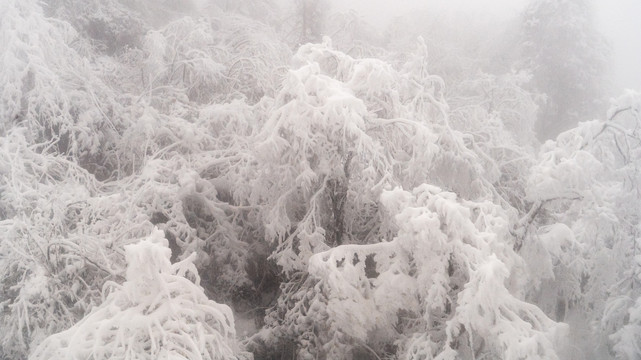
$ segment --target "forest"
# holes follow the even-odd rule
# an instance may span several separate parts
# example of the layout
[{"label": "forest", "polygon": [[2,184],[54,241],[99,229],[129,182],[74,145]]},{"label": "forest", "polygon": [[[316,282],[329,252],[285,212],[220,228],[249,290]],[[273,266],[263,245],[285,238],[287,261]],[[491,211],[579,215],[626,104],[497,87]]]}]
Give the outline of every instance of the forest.
[{"label": "forest", "polygon": [[609,94],[610,44],[595,26],[590,0],[531,0],[515,18],[500,22],[453,18],[428,11],[414,11],[378,28],[354,11],[335,11],[329,0],[0,0],[0,359],[25,359],[394,360],[641,359],[641,89]]}]

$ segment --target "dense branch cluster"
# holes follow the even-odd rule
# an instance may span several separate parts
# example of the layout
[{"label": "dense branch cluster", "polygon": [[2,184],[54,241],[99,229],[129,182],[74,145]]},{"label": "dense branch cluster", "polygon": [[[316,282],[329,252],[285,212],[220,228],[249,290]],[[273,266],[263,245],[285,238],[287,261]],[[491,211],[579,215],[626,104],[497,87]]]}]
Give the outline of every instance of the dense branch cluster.
[{"label": "dense branch cluster", "polygon": [[[640,199],[641,95],[631,90],[612,102],[610,111],[539,144],[535,135],[538,106],[558,99],[527,61],[542,61],[529,54],[533,44],[524,38],[523,58],[498,61],[495,53],[456,47],[479,38],[461,28],[461,41],[431,31],[445,25],[422,13],[393,24],[380,36],[353,13],[331,15],[322,1],[304,0],[285,5],[267,1],[64,1],[6,0],[0,3],[0,357],[4,359],[275,359],[565,359],[600,358],[635,359],[641,356],[641,273],[638,260]],[[544,13],[550,1],[540,0],[526,12],[524,30],[536,25],[537,10]],[[586,91],[567,95],[581,105],[597,93]],[[584,18],[574,36],[589,36]],[[592,74],[578,65],[575,76],[582,79]],[[429,19],[432,27],[420,28],[421,19]]]}]

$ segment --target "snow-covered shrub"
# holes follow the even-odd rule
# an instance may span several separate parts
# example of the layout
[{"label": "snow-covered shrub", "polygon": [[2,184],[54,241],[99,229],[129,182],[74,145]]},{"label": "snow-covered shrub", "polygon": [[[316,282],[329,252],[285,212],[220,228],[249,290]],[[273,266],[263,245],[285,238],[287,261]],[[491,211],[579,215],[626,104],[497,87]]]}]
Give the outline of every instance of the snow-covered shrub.
[{"label": "snow-covered shrub", "polygon": [[13,127],[0,141],[0,232],[2,236],[0,243],[0,326],[3,330],[0,334],[0,357],[11,359],[24,358],[29,349],[50,333],[59,331],[70,326],[83,316],[88,309],[100,299],[100,285],[104,278],[113,275],[104,260],[114,253],[90,239],[82,239],[73,235],[78,225],[76,216],[92,195],[96,193],[98,185],[93,176],[77,164],[60,155],[41,153],[29,145],[27,128]]},{"label": "snow-covered shrub", "polygon": [[148,238],[125,247],[127,262],[126,281],[121,285],[110,283],[105,284],[106,298],[85,317],[69,329],[46,338],[31,354],[30,359],[61,359],[65,358],[84,359],[236,359],[237,347],[235,343],[234,319],[230,308],[208,299],[199,285],[200,279],[193,263],[193,256],[174,264],[170,262],[171,251],[162,231],[156,229]]},{"label": "snow-covered shrub", "polygon": [[123,50],[130,46],[139,46],[142,35],[148,30],[148,26],[143,20],[141,14],[124,1],[118,0],[97,1],[59,0],[46,0],[44,8],[46,16],[53,16],[69,22],[87,41],[91,41],[92,48],[96,49],[100,53],[114,54]]},{"label": "snow-covered shrub", "polygon": [[148,32],[144,40],[144,49],[148,56],[144,68],[147,95],[151,97],[157,91],[170,93],[177,90],[188,96],[191,101],[202,103],[210,102],[215,94],[215,90],[221,82],[224,68],[215,56],[214,32],[210,22],[205,19],[196,20],[190,17],[184,17],[168,24],[160,30]]},{"label": "snow-covered shrub", "polygon": [[178,96],[184,93],[190,101],[201,104],[217,101],[228,101],[233,98],[244,97],[251,103],[255,103],[265,96],[273,96],[286,72],[285,64],[290,54],[289,49],[279,41],[271,29],[262,24],[243,17],[229,14],[214,14],[209,18],[196,19],[187,17],[175,20],[160,29],[148,32],[144,39],[143,47],[146,57],[143,69],[143,81],[147,97],[156,101],[163,101],[159,94]]},{"label": "snow-covered shrub", "polygon": [[[460,199],[454,194],[429,185],[422,185],[410,192],[399,189],[383,192],[381,200],[399,229],[393,240],[368,245],[344,245],[313,255],[309,261],[309,278],[303,279],[298,292],[287,300],[293,301],[283,319],[283,326],[273,328],[277,335],[294,340],[300,358],[351,359],[357,350],[381,354],[398,346],[397,355],[410,359],[496,357],[504,359],[557,359],[558,346],[563,345],[566,327],[549,319],[539,308],[524,301],[521,296],[526,284],[522,259],[514,252],[506,215],[500,207],[488,202],[473,202]],[[254,338],[263,341],[273,335],[268,328]]]},{"label": "snow-covered shrub", "polygon": [[[135,164],[123,164],[118,167],[133,174],[118,173],[119,180],[99,181],[70,157],[47,148],[32,145],[34,130],[14,125],[0,141],[0,229],[4,236],[0,246],[0,262],[2,310],[0,314],[2,352],[1,357],[22,358],[47,335],[69,327],[100,302],[100,289],[106,280],[118,281],[124,275],[125,266],[122,248],[134,238],[144,236],[155,224],[164,231],[177,260],[194,251],[198,252],[196,263],[203,275],[203,284],[219,301],[231,299],[237,289],[251,285],[245,271],[248,244],[253,239],[252,226],[248,225],[241,229],[252,209],[237,207],[232,199],[226,199],[223,175],[227,172],[226,160],[243,153],[227,146],[232,134],[240,129],[228,122],[229,128],[221,128],[211,135],[207,130],[214,120],[204,115],[196,124],[185,121],[176,122],[149,107],[146,116],[136,122],[147,131],[136,132],[133,124],[125,134],[131,143],[118,149],[118,160],[136,159]],[[232,111],[222,104],[208,113],[213,117]]]},{"label": "snow-covered shrub", "polygon": [[[228,186],[224,177],[208,174],[205,170],[210,169],[212,157],[204,150],[199,156],[194,157],[191,163],[177,152],[172,152],[160,159],[148,159],[136,175],[111,184],[108,190],[89,200],[89,206],[82,210],[82,216],[97,219],[80,229],[88,236],[109,236],[113,246],[126,245],[131,237],[144,235],[154,225],[164,231],[174,252],[172,261],[181,259],[193,252],[197,252],[196,264],[203,278],[203,286],[209,291],[215,289],[214,295],[218,301],[229,300],[235,289],[249,284],[244,269],[248,246],[253,241],[252,224],[247,218],[253,209],[236,206],[235,202],[227,197]],[[114,203],[128,204],[123,207],[113,207]],[[202,175],[196,170],[203,170]]]},{"label": "snow-covered shrub", "polygon": [[121,108],[114,100],[114,94],[96,75],[86,60],[70,46],[78,37],[77,33],[67,22],[45,17],[39,4],[34,1],[7,1],[0,4],[0,35],[3,46],[0,50],[0,82],[2,86],[0,93],[0,135],[4,135],[13,126],[18,124],[29,129],[27,136],[30,143],[39,144],[44,151],[55,151],[73,156],[92,172],[101,173],[100,169],[94,169],[92,163],[101,162],[113,155],[109,150],[122,125],[120,116]]},{"label": "snow-covered shrub", "polygon": [[[287,64],[291,56],[291,51],[275,33],[273,29],[260,22],[253,21],[243,17],[229,14],[219,15],[212,17],[212,26],[216,29],[215,36],[218,44],[217,51],[222,58],[225,69],[225,95],[229,97],[237,97],[240,93],[248,102],[253,104],[267,97],[274,97],[287,73]],[[254,6],[254,10],[265,5],[262,1],[260,5]]]}]

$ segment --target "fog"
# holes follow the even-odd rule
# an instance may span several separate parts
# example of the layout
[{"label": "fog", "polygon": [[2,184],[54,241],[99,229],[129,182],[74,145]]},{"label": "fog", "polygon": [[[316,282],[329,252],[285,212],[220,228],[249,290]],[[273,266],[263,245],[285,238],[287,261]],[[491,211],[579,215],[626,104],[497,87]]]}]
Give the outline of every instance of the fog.
[{"label": "fog", "polygon": [[613,57],[612,68],[615,86],[618,89],[628,88],[635,89],[641,89],[641,21],[639,21],[641,14],[641,1],[635,0],[599,0],[595,2],[597,13],[597,23],[599,28],[607,38],[611,41],[613,48]]},{"label": "fog", "polygon": [[[612,46],[611,72],[612,80],[611,96],[617,96],[624,88],[641,89],[641,41],[641,22],[639,18],[641,14],[641,1],[635,0],[594,0],[594,4],[598,29],[610,42]],[[401,0],[397,1],[383,0],[332,0],[332,6],[339,11],[353,10],[360,14],[363,18],[382,29],[394,18],[408,14],[415,10],[426,10],[457,17],[475,16],[475,18],[490,21],[507,21],[519,15],[528,1],[522,0],[429,0],[425,1],[415,0]]]},{"label": "fog", "polygon": [[383,27],[394,17],[407,14],[416,9],[423,10],[432,10],[444,13],[462,13],[473,14],[500,19],[504,19],[512,16],[516,16],[523,7],[525,2],[521,0],[510,1],[502,0],[493,1],[489,0],[472,1],[468,0],[429,0],[425,1],[409,0],[390,1],[388,0],[351,0],[345,1],[333,0],[333,6],[338,10],[345,10],[352,9],[363,15],[367,19],[378,25]]},{"label": "fog", "polygon": [[176,359],[265,360],[468,359],[641,360],[641,217],[641,34],[640,0],[348,0],[0,0],[0,360],[114,359],[135,360]]}]

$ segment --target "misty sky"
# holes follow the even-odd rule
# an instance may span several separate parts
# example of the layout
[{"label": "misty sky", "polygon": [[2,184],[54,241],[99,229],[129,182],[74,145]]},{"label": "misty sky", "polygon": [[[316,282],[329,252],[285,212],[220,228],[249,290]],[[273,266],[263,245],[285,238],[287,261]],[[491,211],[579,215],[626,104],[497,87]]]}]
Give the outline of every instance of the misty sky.
[{"label": "misty sky", "polygon": [[[610,96],[617,96],[625,88],[641,90],[641,22],[639,18],[641,14],[641,0],[594,0],[597,13],[597,21],[602,33],[606,35],[612,43],[614,55],[612,81],[615,88],[614,93]],[[413,9],[432,9],[449,13],[462,12],[470,12],[483,18],[495,18],[499,20],[504,20],[519,13],[527,2],[525,0],[397,0],[333,0],[333,7],[338,10],[347,10],[351,8],[364,16],[368,21],[384,26],[393,18],[407,13]]]},{"label": "misty sky", "polygon": [[641,90],[641,21],[639,21],[641,14],[641,1],[637,0],[597,0],[596,3],[598,14],[598,19],[601,30],[613,43],[615,56],[614,60],[615,72],[615,81],[619,88],[632,88],[637,90]]}]

